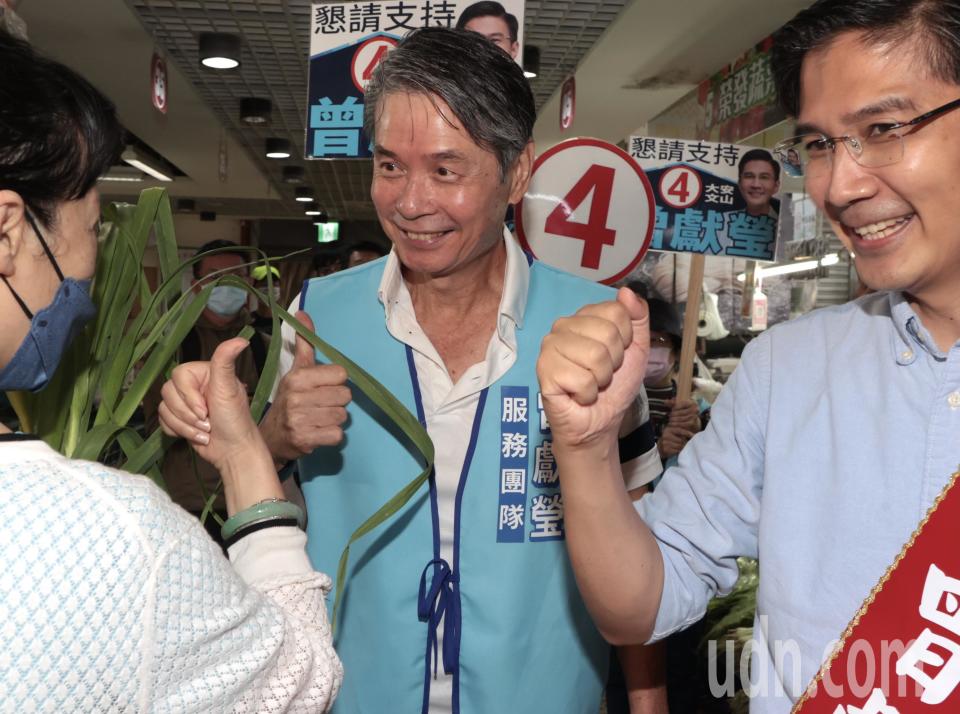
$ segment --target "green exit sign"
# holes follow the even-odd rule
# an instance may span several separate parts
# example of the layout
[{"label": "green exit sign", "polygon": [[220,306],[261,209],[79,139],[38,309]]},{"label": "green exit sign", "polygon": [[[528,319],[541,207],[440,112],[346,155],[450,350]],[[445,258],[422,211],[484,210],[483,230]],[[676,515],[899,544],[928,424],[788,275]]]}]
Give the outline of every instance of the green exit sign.
[{"label": "green exit sign", "polygon": [[317,241],[321,243],[337,242],[339,235],[339,222],[329,222],[321,223],[319,222],[315,224],[317,228]]}]

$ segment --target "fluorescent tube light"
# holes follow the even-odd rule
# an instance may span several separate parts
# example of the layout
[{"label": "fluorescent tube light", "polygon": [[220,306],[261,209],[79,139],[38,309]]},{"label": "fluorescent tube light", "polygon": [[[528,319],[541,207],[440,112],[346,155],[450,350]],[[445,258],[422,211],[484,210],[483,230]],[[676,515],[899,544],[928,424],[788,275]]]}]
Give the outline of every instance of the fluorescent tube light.
[{"label": "fluorescent tube light", "polygon": [[120,157],[126,163],[161,181],[168,182],[173,181],[173,178],[154,166],[150,164],[131,147],[128,147]]},{"label": "fluorescent tube light", "polygon": [[[759,279],[798,272],[813,270],[821,266],[829,266],[839,263],[839,255],[835,253],[824,255],[820,260],[810,260],[800,261],[788,264],[774,266],[769,268],[757,268],[755,271],[755,279]],[[736,277],[739,282],[745,282],[745,273],[741,273]]]}]

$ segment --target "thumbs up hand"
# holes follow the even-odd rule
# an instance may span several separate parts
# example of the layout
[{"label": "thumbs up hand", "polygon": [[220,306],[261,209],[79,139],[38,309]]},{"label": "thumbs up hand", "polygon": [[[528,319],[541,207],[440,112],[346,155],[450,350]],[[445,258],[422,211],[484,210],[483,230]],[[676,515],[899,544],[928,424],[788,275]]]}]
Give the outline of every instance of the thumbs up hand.
[{"label": "thumbs up hand", "polygon": [[264,450],[263,442],[250,415],[246,390],[236,375],[235,361],[248,344],[248,340],[235,338],[219,344],[209,362],[191,362],[178,366],[170,380],[164,384],[162,391],[163,399],[158,411],[161,426],[168,435],[186,437],[200,456],[222,471],[228,460],[240,458],[251,449]]},{"label": "thumbs up hand", "polygon": [[[275,399],[260,426],[260,430],[277,465],[312,452],[317,447],[339,444],[343,437],[342,425],[347,419],[346,406],[351,400],[350,390],[346,385],[347,371],[338,365],[321,365],[316,363],[313,346],[297,335],[292,369],[280,380]],[[310,331],[314,330],[313,323],[307,314],[301,311],[296,314],[297,319]]]}]

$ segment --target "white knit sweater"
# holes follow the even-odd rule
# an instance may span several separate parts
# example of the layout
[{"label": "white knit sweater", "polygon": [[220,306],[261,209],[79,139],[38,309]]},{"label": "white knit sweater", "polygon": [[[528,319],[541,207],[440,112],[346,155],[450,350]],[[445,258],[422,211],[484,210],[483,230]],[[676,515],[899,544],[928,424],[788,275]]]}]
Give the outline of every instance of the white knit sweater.
[{"label": "white knit sweater", "polygon": [[249,712],[253,714],[324,711],[330,707],[342,680],[342,668],[332,647],[325,603],[331,579],[313,570],[305,553],[306,536],[296,528],[271,528],[249,535],[230,548],[231,566],[195,519],[173,504],[149,479],[115,471],[94,463],[68,460],[37,441],[0,442],[0,712]]}]

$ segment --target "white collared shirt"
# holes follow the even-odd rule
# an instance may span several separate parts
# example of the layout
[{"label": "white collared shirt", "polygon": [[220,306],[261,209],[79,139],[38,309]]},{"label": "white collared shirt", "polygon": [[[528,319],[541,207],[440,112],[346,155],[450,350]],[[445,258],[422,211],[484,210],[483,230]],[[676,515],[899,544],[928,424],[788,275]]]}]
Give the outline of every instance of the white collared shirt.
[{"label": "white collared shirt", "polygon": [[[420,388],[427,430],[434,443],[444,445],[435,452],[435,479],[437,494],[441,557],[453,565],[454,516],[456,493],[481,392],[502,377],[515,363],[517,356],[516,328],[522,321],[529,282],[529,268],[526,258],[514,239],[505,230],[506,266],[496,330],[490,339],[484,361],[470,366],[454,384],[437,350],[417,322],[411,297],[401,273],[401,265],[394,251],[388,257],[378,293],[385,312],[386,327],[393,337],[412,348]],[[430,691],[438,688],[439,678]]]}]

